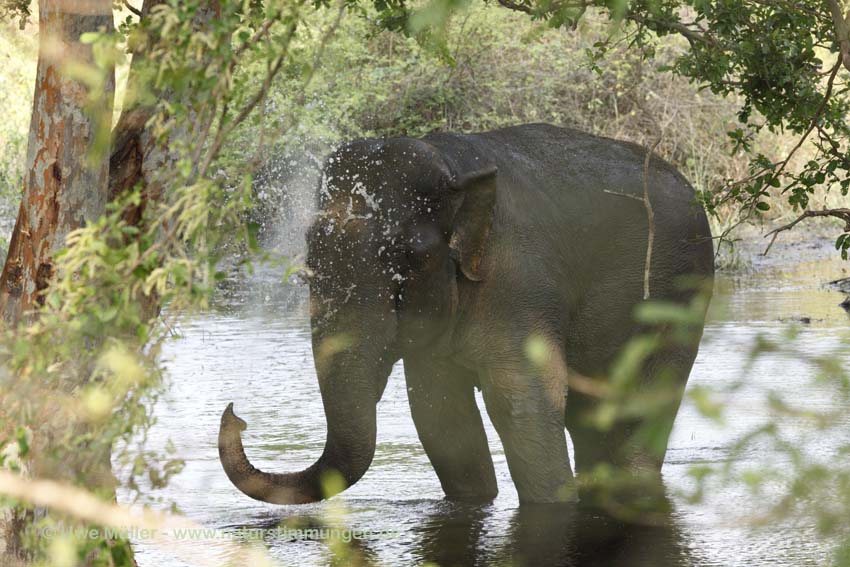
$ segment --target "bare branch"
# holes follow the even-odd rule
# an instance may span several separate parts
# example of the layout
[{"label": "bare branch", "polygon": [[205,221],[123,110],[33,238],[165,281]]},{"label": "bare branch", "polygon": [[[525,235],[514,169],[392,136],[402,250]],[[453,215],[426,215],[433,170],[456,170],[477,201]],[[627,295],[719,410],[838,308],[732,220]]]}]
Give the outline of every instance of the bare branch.
[{"label": "bare branch", "polygon": [[516,11],[520,11],[529,14],[533,14],[534,10],[529,6],[524,4],[520,4],[516,3],[511,0],[498,0],[500,5],[509,9]]},{"label": "bare branch", "polygon": [[780,164],[771,177],[773,179],[777,178],[784,170],[795,153],[800,149],[811,133],[818,125],[818,123],[825,110],[832,95],[833,88],[835,79],[842,63],[840,58],[831,70],[827,85],[826,91],[822,100],[811,119],[809,127],[807,130]]},{"label": "bare branch", "polygon": [[140,18],[144,16],[143,15],[142,11],[136,8],[130,4],[129,0],[123,0],[123,3],[126,8],[132,13]]},{"label": "bare branch", "polygon": [[644,191],[643,198],[643,202],[646,209],[648,225],[647,249],[646,254],[644,274],[644,300],[650,299],[650,281],[652,253],[655,235],[655,226],[654,213],[650,199],[649,192],[649,171],[650,161],[657,147],[661,141],[662,137],[660,134],[652,146],[648,151],[644,162],[643,181]]},{"label": "bare branch", "polygon": [[[652,19],[636,13],[628,13],[625,18],[639,25],[645,26],[651,29],[662,29],[680,34],[692,44],[699,43],[717,47],[717,42],[705,32],[698,31],[681,22],[665,22]],[[531,5],[513,0],[498,0],[499,4],[506,8],[531,15],[548,16],[564,8],[573,8],[582,10],[594,5],[594,0],[580,0],[561,2],[557,2],[538,10]]]},{"label": "bare branch", "polygon": [[[267,94],[272,82],[282,68],[284,62],[289,54],[289,47],[298,26],[294,23],[288,27],[285,48],[274,60],[269,67],[261,87],[249,100],[233,120],[226,124],[220,124],[211,148],[207,153],[206,157],[199,169],[199,175],[204,176],[209,166],[217,156],[225,139],[246,119],[257,105],[262,102]],[[225,101],[220,122],[222,122],[228,107]]]},{"label": "bare branch", "polygon": [[805,219],[817,217],[831,217],[836,218],[845,222],[844,232],[850,232],[850,208],[838,208],[834,209],[812,210],[805,211],[793,221],[769,232],[764,237],[772,236],[771,240],[763,255],[767,255],[775,241],[779,233],[793,229],[799,223]]},{"label": "bare branch", "polygon": [[243,54],[243,52],[257,44],[259,40],[266,36],[270,28],[278,19],[266,19],[263,23],[248,40],[238,47],[234,54],[230,67],[233,68],[239,61],[239,56]]},{"label": "bare branch", "polygon": [[717,46],[717,42],[706,34],[698,32],[688,27],[684,24],[680,22],[663,22],[647,18],[635,13],[628,13],[626,18],[640,25],[652,28],[659,28],[678,33],[687,39],[691,44],[700,43],[711,46]]},{"label": "bare branch", "polygon": [[833,67],[828,71],[829,75],[826,91],[822,100],[811,119],[809,127],[782,161],[772,163],[760,169],[751,175],[743,179],[728,183],[724,191],[725,196],[714,202],[718,205],[722,204],[733,198],[733,188],[750,182],[761,176],[770,170],[774,170],[771,179],[776,179],[781,175],[796,152],[800,149],[816,127],[820,131],[820,127],[818,123],[833,95],[834,83],[838,72],[842,66],[842,61],[840,57]]},{"label": "bare branch", "polygon": [[[336,18],[326,29],[320,42],[319,47],[315,53],[307,75],[302,80],[300,90],[293,100],[292,107],[298,108],[305,103],[308,92],[308,88],[316,74],[316,70],[320,67],[324,58],[325,51],[331,39],[338,29],[345,11],[346,3],[340,2]],[[291,113],[287,115],[288,119],[282,121],[276,128],[268,132],[268,138],[276,138],[282,135],[297,123],[298,119],[298,113]]]},{"label": "bare branch", "polygon": [[532,15],[545,16],[549,16],[563,9],[575,9],[583,12],[585,9],[594,5],[594,0],[578,0],[558,2],[536,9],[531,5],[510,0],[498,0],[499,4],[506,8]]},{"label": "bare branch", "polygon": [[635,195],[628,194],[604,189],[603,192],[614,195],[632,199],[642,202],[645,200],[642,197]]},{"label": "bare branch", "polygon": [[647,247],[644,272],[644,299],[650,299],[650,282],[652,254],[656,230],[654,216],[654,212],[649,195],[649,171],[650,161],[662,139],[660,134],[651,147],[647,152],[644,162],[643,173],[643,195],[641,196],[608,190],[602,190],[606,193],[639,201],[644,205],[647,214],[648,228]]}]

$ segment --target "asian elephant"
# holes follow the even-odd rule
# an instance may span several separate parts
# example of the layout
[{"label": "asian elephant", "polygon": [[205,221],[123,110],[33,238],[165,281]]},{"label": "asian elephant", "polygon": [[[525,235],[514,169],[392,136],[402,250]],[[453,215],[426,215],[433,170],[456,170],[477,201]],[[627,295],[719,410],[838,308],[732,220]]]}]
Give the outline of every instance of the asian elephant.
[{"label": "asian elephant", "polygon": [[[226,474],[239,489],[255,499],[278,504],[306,503],[326,498],[322,479],[333,470],[350,487],[367,471],[376,449],[376,409],[394,362],[403,360],[411,411],[419,437],[448,499],[486,501],[497,494],[496,476],[473,389],[480,388],[489,415],[499,435],[521,503],[546,503],[577,498],[564,428],[573,440],[577,474],[609,462],[625,470],[660,471],[668,436],[699,345],[707,299],[701,305],[691,341],[666,341],[642,366],[638,390],[658,383],[659,374],[672,401],[653,417],[661,446],[652,451],[631,439],[646,417],[620,420],[603,432],[583,418],[599,404],[613,363],[629,340],[646,330],[633,314],[643,300],[649,226],[654,226],[649,282],[650,299],[685,305],[708,295],[713,277],[713,246],[707,219],[689,183],[673,167],[639,146],[544,124],[530,124],[470,135],[442,133],[416,138],[369,139],[348,143],[327,158],[319,192],[319,211],[307,235],[312,349],[327,422],[326,446],[316,463],[299,472],[277,474],[256,470],[246,458],[240,436],[246,425],[228,405],[220,421],[219,454]],[[650,225],[643,197],[647,189],[654,219]]]}]

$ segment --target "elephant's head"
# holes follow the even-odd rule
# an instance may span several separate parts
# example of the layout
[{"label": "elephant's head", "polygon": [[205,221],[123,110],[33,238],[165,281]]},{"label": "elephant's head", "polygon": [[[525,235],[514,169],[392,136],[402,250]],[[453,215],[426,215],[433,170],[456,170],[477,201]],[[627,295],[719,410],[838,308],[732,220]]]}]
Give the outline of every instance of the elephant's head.
[{"label": "elephant's head", "polygon": [[[311,467],[296,473],[272,474],[256,470],[245,457],[240,435],[247,425],[228,408],[222,418],[219,439],[220,459],[229,478],[242,491],[256,499],[281,504],[317,501],[355,483],[366,472],[374,456],[376,439],[376,405],[381,397],[393,364],[408,352],[436,339],[449,327],[457,301],[457,277],[481,280],[481,258],[490,229],[495,201],[495,166],[457,172],[435,147],[419,140],[397,139],[386,141],[361,141],[344,146],[327,160],[320,189],[319,212],[307,235],[311,320],[314,359],[327,422],[325,451]],[[345,482],[325,482],[331,474]]]}]

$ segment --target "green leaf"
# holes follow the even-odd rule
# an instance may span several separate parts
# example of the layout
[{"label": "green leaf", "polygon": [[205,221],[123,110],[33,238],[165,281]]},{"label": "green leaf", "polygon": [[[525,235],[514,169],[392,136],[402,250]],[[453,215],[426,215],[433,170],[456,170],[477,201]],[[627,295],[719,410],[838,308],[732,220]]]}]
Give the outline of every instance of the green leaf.
[{"label": "green leaf", "polygon": [[99,32],[86,32],[81,34],[79,39],[80,43],[88,45],[93,44],[99,40],[103,35]]}]

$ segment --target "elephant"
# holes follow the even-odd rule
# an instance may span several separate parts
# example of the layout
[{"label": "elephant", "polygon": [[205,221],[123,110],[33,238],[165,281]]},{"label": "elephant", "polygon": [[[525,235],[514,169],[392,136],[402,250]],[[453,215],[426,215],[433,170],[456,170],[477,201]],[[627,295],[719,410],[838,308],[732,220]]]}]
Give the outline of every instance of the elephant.
[{"label": "elephant", "polygon": [[[394,364],[401,359],[416,431],[448,500],[491,501],[497,494],[496,476],[475,394],[477,388],[503,446],[520,504],[572,501],[579,499],[565,434],[573,440],[576,475],[588,474],[599,464],[610,464],[626,471],[660,473],[667,441],[698,349],[714,271],[713,242],[707,218],[688,182],[676,169],[641,146],[545,124],[527,124],[476,134],[434,133],[421,138],[405,137],[357,140],[341,146],[326,159],[318,196],[318,212],[306,235],[312,351],[327,423],[326,444],[317,462],[302,471],[276,474],[255,469],[246,457],[240,435],[247,423],[235,415],[232,403],[224,410],[219,431],[219,456],[225,472],[234,485],[250,497],[277,505],[316,502],[356,483],[369,468],[376,450],[376,409]],[[667,341],[641,366],[640,388],[652,386],[663,373],[665,391],[673,401],[651,417],[659,439],[652,450],[634,440],[634,433],[650,417],[634,416],[601,430],[585,418],[604,400],[596,391],[609,382],[612,365],[627,343],[647,330],[633,313],[644,300],[647,282],[651,300],[691,306],[697,297],[706,297],[692,341]],[[647,241],[654,226],[648,282],[646,276]],[[643,193],[647,192],[653,216],[651,225]],[[343,482],[327,483],[330,474]]]}]

